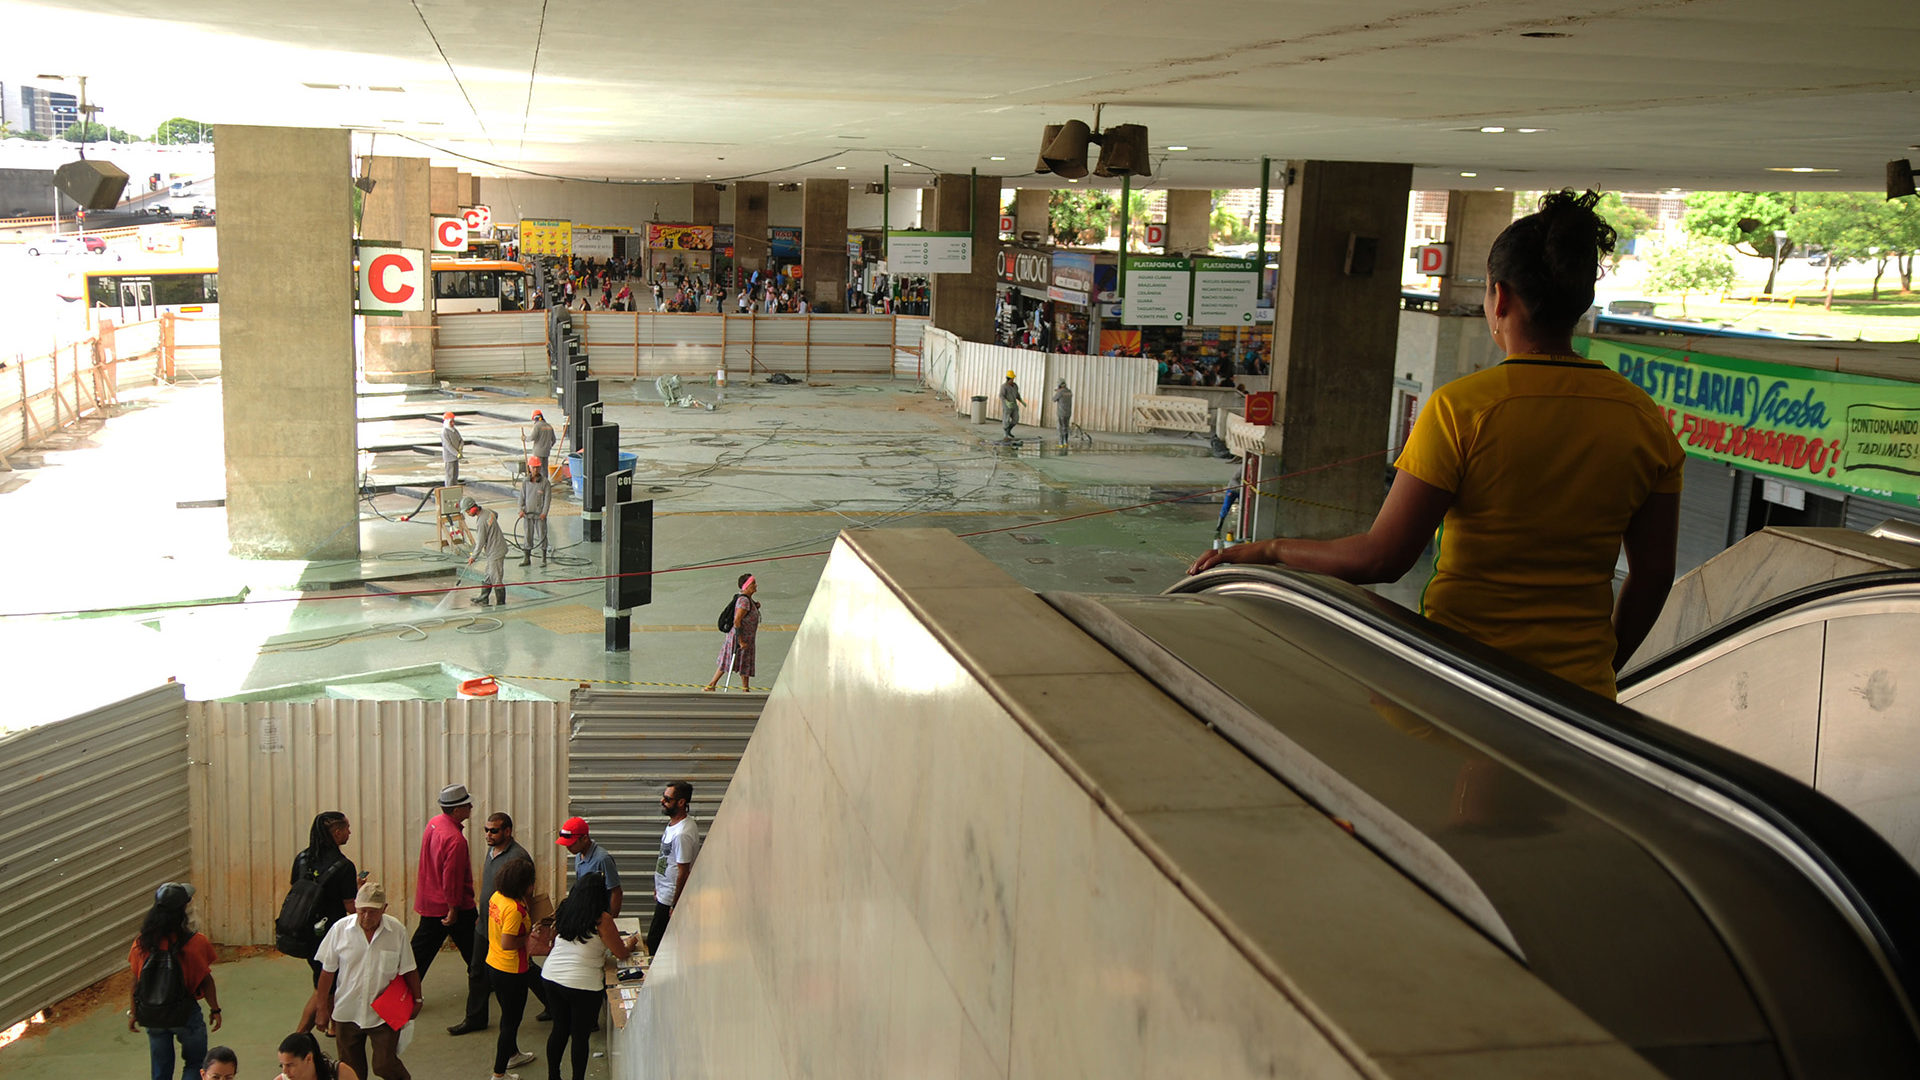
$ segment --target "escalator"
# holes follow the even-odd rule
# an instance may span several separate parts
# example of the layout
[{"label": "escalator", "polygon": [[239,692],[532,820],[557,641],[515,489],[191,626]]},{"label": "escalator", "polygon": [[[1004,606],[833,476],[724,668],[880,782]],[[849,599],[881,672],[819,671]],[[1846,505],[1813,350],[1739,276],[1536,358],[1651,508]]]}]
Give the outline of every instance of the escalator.
[{"label": "escalator", "polygon": [[[1898,849],[1842,806],[1783,773],[1534,670],[1357,589],[1327,579],[1268,568],[1232,567],[1205,573],[1162,597],[1045,596],[1056,610],[1334,819],[1658,1069],[1673,1078],[1920,1076],[1920,1026],[1913,1004],[1920,981],[1920,877]],[[1737,629],[1707,645],[1692,644],[1659,671],[1674,672],[1738,638]]]}]

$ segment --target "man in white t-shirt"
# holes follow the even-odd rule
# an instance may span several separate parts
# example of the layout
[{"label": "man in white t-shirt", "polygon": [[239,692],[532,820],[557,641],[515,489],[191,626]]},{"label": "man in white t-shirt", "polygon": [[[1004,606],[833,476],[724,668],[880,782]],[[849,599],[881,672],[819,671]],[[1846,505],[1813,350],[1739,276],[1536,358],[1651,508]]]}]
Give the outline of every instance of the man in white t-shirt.
[{"label": "man in white t-shirt", "polygon": [[684,892],[691,865],[699,851],[701,839],[697,822],[689,816],[692,784],[684,780],[675,780],[665,787],[661,801],[662,812],[670,820],[663,833],[654,876],[655,908],[645,941],[649,956],[656,954],[678,899]]},{"label": "man in white t-shirt", "polygon": [[[410,1080],[411,1075],[398,1056],[398,1032],[422,1007],[421,985],[405,925],[386,913],[387,897],[381,884],[369,881],[357,891],[355,918],[337,921],[320,944],[316,957],[323,966],[316,993],[318,1027],[336,1027],[338,1059],[360,1077],[377,1076],[385,1080]],[[401,978],[411,1000],[408,1021],[390,1025],[373,1006],[375,1002],[396,978]],[[368,1044],[372,1044],[372,1071],[368,1070]]]}]

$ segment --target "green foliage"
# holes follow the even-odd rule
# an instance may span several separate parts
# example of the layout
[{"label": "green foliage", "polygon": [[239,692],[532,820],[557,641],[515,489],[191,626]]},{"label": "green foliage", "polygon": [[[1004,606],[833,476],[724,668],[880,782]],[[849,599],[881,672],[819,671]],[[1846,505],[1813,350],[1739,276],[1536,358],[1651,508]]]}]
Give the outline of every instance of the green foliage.
[{"label": "green foliage", "polygon": [[66,141],[78,143],[83,142],[101,142],[130,143],[139,141],[138,137],[118,128],[107,127],[95,121],[87,121],[70,126],[62,137]]},{"label": "green foliage", "polygon": [[30,130],[9,130],[0,135],[0,139],[17,139],[29,141],[49,141],[49,137],[44,134]]},{"label": "green foliage", "polygon": [[153,142],[165,145],[179,145],[204,143],[211,144],[214,140],[214,130],[212,125],[182,117],[175,117],[164,122],[158,127],[153,138]]},{"label": "green foliage", "polygon": [[1230,193],[1223,190],[1212,191],[1213,203],[1209,224],[1211,241],[1214,246],[1227,246],[1251,243],[1256,239],[1252,226],[1229,209],[1220,205],[1223,198]]},{"label": "green foliage", "polygon": [[1648,261],[1648,288],[1657,293],[1678,293],[1681,298],[1682,315],[1686,314],[1687,296],[1693,292],[1709,292],[1729,288],[1734,280],[1734,269],[1731,257],[1721,246],[1710,243],[1689,242],[1664,244],[1654,251]]},{"label": "green foliage", "polygon": [[[1774,231],[1786,228],[1797,196],[1773,192],[1697,192],[1687,197],[1687,208],[1681,226],[1691,236],[1728,245],[1747,254],[1771,260],[1775,254]],[[1751,229],[1742,229],[1739,222],[1748,219],[1758,222]]]},{"label": "green foliage", "polygon": [[1610,259],[1610,267],[1616,270],[1636,237],[1654,230],[1656,225],[1655,219],[1644,211],[1625,203],[1617,192],[1604,192],[1595,211],[1616,232],[1616,248]]},{"label": "green foliage", "polygon": [[[1117,192],[1094,189],[1056,189],[1050,194],[1049,205],[1050,226],[1057,242],[1066,245],[1097,245],[1112,235],[1117,223],[1119,200]],[[1146,198],[1143,192],[1132,192],[1129,201],[1129,231],[1135,248],[1142,245],[1146,226]]]}]

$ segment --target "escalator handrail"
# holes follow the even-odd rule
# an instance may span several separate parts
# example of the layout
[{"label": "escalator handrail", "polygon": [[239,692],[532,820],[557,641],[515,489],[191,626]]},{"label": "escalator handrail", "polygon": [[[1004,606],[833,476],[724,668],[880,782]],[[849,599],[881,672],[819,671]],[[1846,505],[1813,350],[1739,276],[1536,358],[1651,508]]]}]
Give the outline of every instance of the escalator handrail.
[{"label": "escalator handrail", "polygon": [[1855,593],[1891,586],[1920,586],[1920,568],[1873,571],[1821,581],[1774,597],[1712,626],[1621,673],[1617,683],[1622,692],[1668,673],[1671,669],[1756,626],[1807,605],[1835,600]]},{"label": "escalator handrail", "polygon": [[1920,873],[1876,831],[1828,797],[1767,766],[1627,708],[1433,622],[1371,592],[1331,578],[1283,568],[1229,564],[1179,582],[1162,595],[1198,595],[1226,586],[1257,585],[1335,612],[1502,695],[1619,750],[1667,770],[1729,802],[1777,832],[1828,879],[1829,890],[1851,906],[1850,918],[1864,931],[1913,1018],[1920,999]]}]

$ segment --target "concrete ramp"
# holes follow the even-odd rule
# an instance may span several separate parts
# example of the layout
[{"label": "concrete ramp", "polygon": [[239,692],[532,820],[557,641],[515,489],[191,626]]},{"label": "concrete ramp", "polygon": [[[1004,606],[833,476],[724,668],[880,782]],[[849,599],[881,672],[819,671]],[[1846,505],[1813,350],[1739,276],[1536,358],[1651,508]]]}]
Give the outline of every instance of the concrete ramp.
[{"label": "concrete ramp", "polygon": [[1639,1077],[1659,1074],[1510,955],[1041,600],[949,534],[933,529],[848,533],[838,542],[627,1025],[612,1038],[615,1077],[804,1077]]}]

